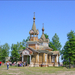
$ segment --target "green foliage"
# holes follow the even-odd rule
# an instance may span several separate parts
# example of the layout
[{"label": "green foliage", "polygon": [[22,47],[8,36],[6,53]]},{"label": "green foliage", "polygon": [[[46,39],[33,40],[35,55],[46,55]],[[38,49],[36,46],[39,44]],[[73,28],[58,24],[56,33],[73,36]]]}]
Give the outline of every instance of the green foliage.
[{"label": "green foliage", "polygon": [[26,40],[26,42],[29,41],[30,37],[28,36]]},{"label": "green foliage", "polygon": [[[60,52],[61,48],[61,43],[60,45],[58,34],[57,36],[56,32],[52,39],[52,43],[55,47],[57,51],[58,49]],[[55,50],[55,49],[54,48],[54,50]]]},{"label": "green foliage", "polygon": [[44,34],[46,39],[48,39],[50,37],[46,34]]},{"label": "green foliage", "polygon": [[65,44],[65,45],[62,50],[61,53],[62,55],[63,53],[62,57],[64,64],[65,64],[69,63],[69,52],[68,54],[69,50],[69,42],[68,40]]},{"label": "green foliage", "polygon": [[[62,58],[66,64],[67,61],[69,64],[75,64],[75,32],[73,31],[72,31],[67,34],[68,40],[65,44],[65,46],[63,48],[61,53],[63,54],[62,57]],[[65,62],[65,60],[66,60],[66,61]]]},{"label": "green foliage", "polygon": [[59,50],[59,52],[61,48],[61,44],[60,44],[58,35],[55,33],[56,34],[52,37],[52,41],[50,42],[49,43],[49,47],[50,47],[55,51]]},{"label": "green foliage", "polygon": [[19,55],[17,48],[18,50],[18,45],[16,44],[12,44],[11,50],[12,48],[11,57],[11,61],[13,62],[17,61],[16,62],[19,60],[20,56],[20,53]]},{"label": "green foliage", "polygon": [[22,42],[17,42],[17,44],[12,44],[11,49],[12,50],[11,55],[11,61],[13,62],[17,61],[16,62],[18,61],[20,57],[20,52],[19,54],[20,51],[25,49],[27,44],[27,41],[29,41],[29,37],[27,37],[26,41],[24,38]]},{"label": "green foliage", "polygon": [[0,46],[0,61],[2,61],[2,46]]},{"label": "green foliage", "polygon": [[10,47],[9,47],[8,43],[5,43],[2,47],[3,50],[2,50],[4,53],[3,52],[4,56],[9,56],[9,51]]},{"label": "green foliage", "polygon": [[67,35],[68,40],[73,39],[71,38],[75,38],[75,32],[71,30]]},{"label": "green foliage", "polygon": [[24,42],[19,42],[21,43],[17,42],[16,46],[17,44],[17,50],[21,50],[25,49],[26,46],[24,46]]},{"label": "green foliage", "polygon": [[49,48],[50,46],[53,50],[57,50],[56,47],[51,43],[53,42],[49,42]]},{"label": "green foliage", "polygon": [[8,43],[3,44],[5,45],[0,46],[0,60],[3,62],[5,62],[5,57],[8,57],[9,55],[9,51],[10,47],[9,47]]},{"label": "green foliage", "polygon": [[[58,35],[55,33],[55,35],[53,37],[51,42],[49,42],[49,47],[50,47],[55,51],[59,50],[59,52],[61,48],[61,44],[60,44]],[[46,34],[44,34],[47,40],[48,38],[50,37]]]},{"label": "green foliage", "polygon": [[[55,51],[59,50],[59,52],[61,48],[61,44],[60,44],[58,35],[55,33],[55,35],[53,37],[51,42],[49,42],[49,47],[50,47]],[[44,34],[47,40],[48,38],[50,37],[46,34]]]}]

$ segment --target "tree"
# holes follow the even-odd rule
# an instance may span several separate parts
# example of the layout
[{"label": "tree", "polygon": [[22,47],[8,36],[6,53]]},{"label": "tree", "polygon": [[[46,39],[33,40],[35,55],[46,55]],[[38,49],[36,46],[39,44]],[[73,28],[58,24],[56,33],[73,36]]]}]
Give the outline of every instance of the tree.
[{"label": "tree", "polygon": [[[57,51],[58,49],[60,52],[61,48],[61,43],[60,45],[58,34],[57,36],[56,32],[52,39],[52,43],[55,47]],[[55,50],[55,49],[54,48],[54,50]]]},{"label": "tree", "polygon": [[24,38],[23,41],[19,43],[18,41],[17,44],[18,50],[22,50],[26,48],[27,44],[27,41],[29,41],[29,35],[26,40]]},{"label": "tree", "polygon": [[19,42],[21,43],[17,42],[16,46],[17,44],[17,49],[18,51],[21,50],[25,49],[25,46],[23,46],[23,42]]},{"label": "tree", "polygon": [[71,64],[75,64],[75,32],[71,30],[71,32],[67,34],[67,35],[69,42],[70,47],[69,48],[69,53],[68,51],[69,55],[70,55],[69,60]]},{"label": "tree", "polygon": [[12,48],[11,57],[11,61],[13,62],[17,61],[16,62],[19,60],[20,56],[19,51],[18,53],[17,46],[18,48],[17,44],[12,44],[11,50]]},{"label": "tree", "polygon": [[71,30],[67,35],[67,39],[69,40],[73,38],[75,38],[75,32]]},{"label": "tree", "polygon": [[2,62],[5,62],[5,57],[8,57],[9,55],[9,51],[10,47],[9,47],[8,43],[4,43],[6,44],[2,45],[1,50],[1,56]]},{"label": "tree", "polygon": [[0,61],[2,61],[2,46],[0,46]]},{"label": "tree", "polygon": [[27,41],[29,41],[29,35],[26,40],[24,38],[22,42],[17,42],[17,44],[12,44],[11,49],[12,50],[11,53],[11,60],[12,62],[16,61],[17,62],[19,60],[20,56],[20,51],[25,49],[27,44]]},{"label": "tree", "polygon": [[49,48],[50,46],[53,50],[57,50],[56,47],[51,43],[53,42],[49,42]]},{"label": "tree", "polygon": [[68,54],[70,46],[69,43],[69,41],[67,41],[64,46],[61,52],[62,55],[63,53],[62,57],[63,63],[65,66],[67,64],[68,66],[69,62],[69,52]]},{"label": "tree", "polygon": [[65,63],[74,64],[75,64],[75,32],[73,31],[71,31],[67,34],[68,40],[63,48],[61,54],[62,52],[62,56],[63,60],[66,60]]},{"label": "tree", "polygon": [[52,37],[52,41],[50,42],[49,43],[49,47],[50,47],[54,50],[52,51],[56,51],[59,50],[59,52],[61,48],[61,44],[60,44],[58,35],[55,33],[56,34]]},{"label": "tree", "polygon": [[26,42],[29,41],[30,37],[28,36],[26,40]]},{"label": "tree", "polygon": [[[52,39],[53,40],[49,42],[49,47],[50,47],[55,51],[59,50],[60,52],[61,47],[61,43],[60,45],[58,34],[57,36],[56,32]],[[48,38],[50,37],[46,34],[44,34],[47,40]]]},{"label": "tree", "polygon": [[44,34],[46,39],[48,39],[50,37],[46,34]]},{"label": "tree", "polygon": [[19,50],[25,49],[27,45],[27,41],[29,41],[30,37],[29,39],[29,35],[26,40],[24,38],[22,42],[20,42],[20,48],[19,46],[20,49]]}]

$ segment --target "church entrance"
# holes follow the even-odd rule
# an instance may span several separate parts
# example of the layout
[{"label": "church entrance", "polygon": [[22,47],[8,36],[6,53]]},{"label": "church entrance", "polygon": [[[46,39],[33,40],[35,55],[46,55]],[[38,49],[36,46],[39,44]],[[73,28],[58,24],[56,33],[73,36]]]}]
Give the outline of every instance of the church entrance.
[{"label": "church entrance", "polygon": [[30,51],[26,49],[26,51],[25,49],[22,53],[22,62],[26,62],[27,66],[31,63],[31,56]]},{"label": "church entrance", "polygon": [[27,62],[27,64],[30,64],[30,56],[28,55],[24,55],[24,62]]}]

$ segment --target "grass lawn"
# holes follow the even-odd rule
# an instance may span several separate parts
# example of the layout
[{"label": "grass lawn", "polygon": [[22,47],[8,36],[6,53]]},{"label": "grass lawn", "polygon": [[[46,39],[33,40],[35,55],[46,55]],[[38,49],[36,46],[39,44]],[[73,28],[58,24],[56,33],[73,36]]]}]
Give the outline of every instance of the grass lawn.
[{"label": "grass lawn", "polygon": [[8,71],[6,65],[2,65],[0,68],[0,75],[75,75],[75,68],[71,69],[68,69],[64,67],[16,67],[12,66],[8,68],[10,69]]}]

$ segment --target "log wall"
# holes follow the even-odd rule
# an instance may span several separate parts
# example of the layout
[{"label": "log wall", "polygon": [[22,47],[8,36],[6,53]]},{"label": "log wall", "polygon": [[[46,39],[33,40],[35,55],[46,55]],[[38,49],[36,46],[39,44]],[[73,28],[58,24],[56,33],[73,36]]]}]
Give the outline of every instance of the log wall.
[{"label": "log wall", "polygon": [[30,37],[30,41],[38,41],[38,37]]},{"label": "log wall", "polygon": [[42,64],[43,62],[43,54],[41,52],[39,55],[39,64]]},{"label": "log wall", "polygon": [[29,48],[30,47],[34,49],[36,49],[36,48],[35,44],[29,44]]},{"label": "log wall", "polygon": [[51,55],[48,55],[47,53],[47,61],[45,61],[45,53],[40,53],[39,56],[39,62],[38,59],[38,53],[33,53],[35,54],[30,57],[32,58],[31,61],[32,62],[35,64],[35,63],[39,63],[39,66],[41,66],[41,64],[46,64],[42,66],[48,66],[48,64],[52,64],[50,65],[55,66],[55,64],[57,61],[56,60],[56,56],[55,58],[55,62],[52,62],[52,60]]}]

